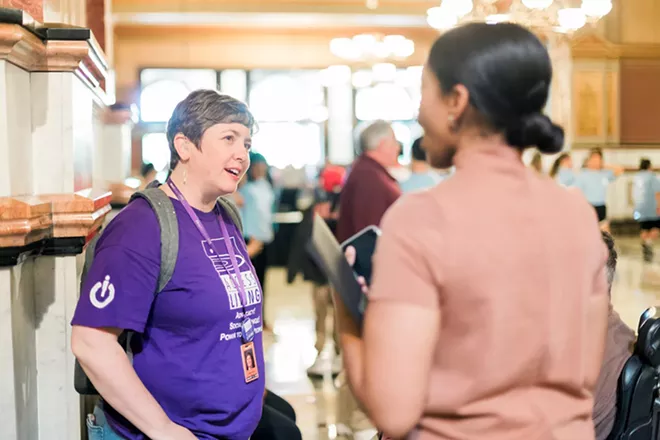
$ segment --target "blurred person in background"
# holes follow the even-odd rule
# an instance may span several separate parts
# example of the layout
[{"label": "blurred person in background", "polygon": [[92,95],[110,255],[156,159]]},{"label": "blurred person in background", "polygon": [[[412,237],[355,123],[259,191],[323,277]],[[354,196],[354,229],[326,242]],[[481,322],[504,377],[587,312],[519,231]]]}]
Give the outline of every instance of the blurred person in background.
[{"label": "blurred person in background", "polygon": [[375,121],[369,125],[360,133],[359,142],[360,156],[355,160],[341,193],[339,204],[339,218],[337,228],[337,237],[340,243],[368,226],[378,225],[384,213],[401,194],[400,188],[396,180],[387,170],[398,166],[398,159],[400,152],[400,145],[396,138],[390,124],[384,121]]},{"label": "blurred person in background", "polygon": [[623,174],[624,170],[622,167],[609,165],[605,164],[603,160],[603,153],[601,149],[596,148],[591,150],[583,168],[577,175],[575,186],[581,190],[589,203],[590,203],[596,212],[600,224],[603,230],[609,231],[609,224],[607,216],[607,208],[606,204],[608,187],[617,177]]},{"label": "blurred person in background", "polygon": [[[313,298],[315,314],[315,323],[316,337],[315,348],[317,352],[317,357],[314,363],[307,370],[307,374],[312,377],[322,377],[328,370],[333,375],[338,375],[342,368],[336,325],[333,324],[334,356],[331,363],[326,362],[323,353],[327,338],[326,320],[329,314],[334,315],[332,305],[331,288],[325,276],[311,279],[313,286]],[[315,199],[314,212],[324,219],[332,231],[336,233],[339,210],[339,200],[346,172],[344,167],[327,163],[319,174],[318,182],[315,188]]]},{"label": "blurred person in background", "polygon": [[[379,226],[384,213],[402,194],[398,183],[389,170],[397,166],[401,147],[390,124],[384,121],[374,121],[360,132],[358,146],[360,155],[354,162],[340,196],[339,218],[337,228],[337,238],[341,243],[368,226]],[[337,403],[338,407],[339,434],[344,434],[347,430],[353,433],[355,439],[370,438],[375,433],[368,419],[360,409],[343,375],[338,378],[340,386]]]},{"label": "blurred person in background", "polygon": [[[522,151],[535,145],[542,154],[556,154],[563,148],[564,131],[543,114],[552,78],[552,64],[544,43],[529,30],[511,23],[473,23],[447,30],[434,44],[423,72],[419,121],[424,129],[424,147],[432,167],[457,166],[451,178],[429,190],[405,195],[383,216],[363,326],[360,330],[337,297],[336,302],[344,364],[352,390],[376,426],[393,438],[509,440],[517,439],[594,440],[593,394],[602,361],[607,324],[608,294],[606,271],[607,252],[592,209],[580,194],[565,190],[523,164]],[[349,248],[347,259],[354,259]]]},{"label": "blurred person in background", "polygon": [[431,168],[427,161],[426,153],[422,147],[422,138],[418,138],[413,143],[411,150],[411,167],[410,165],[411,174],[408,179],[400,183],[402,192],[406,193],[430,188],[441,182],[444,178],[436,171]]},{"label": "blurred person in background", "polygon": [[157,179],[157,172],[154,167],[151,163],[143,163],[141,170],[141,183],[139,189],[142,190],[146,188],[148,184],[149,184]]},{"label": "blurred person in background", "polygon": [[[608,312],[607,336],[602,365],[594,393],[594,402],[593,419],[595,427],[596,440],[606,440],[611,432],[616,418],[617,398],[617,389],[621,372],[625,364],[632,354],[632,349],[636,338],[635,332],[624,323],[610,302]],[[602,238],[608,249],[607,271],[608,291],[611,299],[611,290],[615,275],[618,256],[612,236],[603,230]]]},{"label": "blurred person in background", "polygon": [[633,182],[634,218],[640,225],[640,234],[643,258],[648,262],[652,261],[654,256],[653,246],[653,242],[657,239],[660,228],[660,211],[658,202],[660,197],[660,181],[651,168],[651,162],[647,157],[640,160],[640,170],[635,176]]},{"label": "blurred person in background", "polygon": [[553,163],[549,174],[551,178],[561,185],[566,187],[570,187],[574,186],[576,179],[576,175],[574,170],[571,156],[567,153],[561,153]]},{"label": "blurred person in background", "polygon": [[542,154],[539,152],[535,152],[532,158],[529,166],[540,174],[543,174],[543,165]]},{"label": "blurred person in background", "polygon": [[262,301],[264,313],[264,330],[271,330],[265,318],[266,312],[265,302],[266,290],[266,276],[268,265],[268,245],[274,240],[274,230],[273,219],[275,200],[275,193],[272,185],[268,177],[269,167],[265,157],[258,153],[250,153],[251,164],[247,174],[248,180],[240,187],[239,192],[242,199],[241,211],[245,238],[249,255],[262,288]]}]

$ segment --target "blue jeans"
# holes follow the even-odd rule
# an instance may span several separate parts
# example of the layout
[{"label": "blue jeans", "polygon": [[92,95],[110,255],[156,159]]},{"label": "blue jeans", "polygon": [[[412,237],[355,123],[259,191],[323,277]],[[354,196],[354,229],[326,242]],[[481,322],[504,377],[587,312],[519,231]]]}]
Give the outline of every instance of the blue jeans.
[{"label": "blue jeans", "polygon": [[86,422],[89,440],[125,440],[112,429],[108,423],[102,408],[102,403],[98,403],[95,408],[93,414],[88,414]]}]

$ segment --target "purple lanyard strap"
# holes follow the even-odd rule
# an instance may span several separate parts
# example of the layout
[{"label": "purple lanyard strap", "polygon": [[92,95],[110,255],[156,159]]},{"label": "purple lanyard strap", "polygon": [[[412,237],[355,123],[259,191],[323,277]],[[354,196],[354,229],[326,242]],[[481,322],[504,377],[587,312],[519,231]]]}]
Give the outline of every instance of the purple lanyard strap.
[{"label": "purple lanyard strap", "polygon": [[[224,216],[220,212],[218,219],[222,233],[230,258],[235,276],[229,275],[232,282],[239,292],[241,299],[243,311],[245,314],[246,300],[247,296],[243,280],[240,274],[234,248],[231,243],[226,225],[224,220]],[[220,254],[201,221],[183,195],[170,178],[167,183],[183,206],[189,216],[205,240],[207,241],[219,259],[221,254]],[[238,287],[237,285],[234,276],[238,279]]]}]

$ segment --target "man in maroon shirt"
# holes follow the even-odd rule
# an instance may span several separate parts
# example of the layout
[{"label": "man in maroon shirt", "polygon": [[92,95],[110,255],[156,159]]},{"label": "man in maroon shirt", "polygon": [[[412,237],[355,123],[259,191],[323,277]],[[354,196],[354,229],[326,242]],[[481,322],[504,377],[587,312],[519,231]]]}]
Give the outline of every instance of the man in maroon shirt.
[{"label": "man in maroon shirt", "polygon": [[359,144],[361,155],[355,161],[340,196],[339,217],[337,228],[337,238],[341,242],[368,226],[379,224],[384,213],[401,194],[399,186],[394,177],[388,172],[388,168],[397,166],[400,148],[390,124],[384,121],[375,121],[360,133]]},{"label": "man in maroon shirt", "polygon": [[[336,233],[338,241],[344,241],[365,228],[372,225],[378,226],[383,215],[401,194],[399,184],[389,172],[388,168],[397,166],[401,147],[396,139],[390,124],[384,121],[375,121],[362,131],[359,138],[359,150],[361,154],[354,162],[351,171],[341,192],[339,206],[339,216]],[[338,407],[338,434],[349,434],[345,431],[347,427],[355,438],[371,438],[375,433],[368,419],[359,408],[342,373],[338,379],[341,384],[337,401]]]}]

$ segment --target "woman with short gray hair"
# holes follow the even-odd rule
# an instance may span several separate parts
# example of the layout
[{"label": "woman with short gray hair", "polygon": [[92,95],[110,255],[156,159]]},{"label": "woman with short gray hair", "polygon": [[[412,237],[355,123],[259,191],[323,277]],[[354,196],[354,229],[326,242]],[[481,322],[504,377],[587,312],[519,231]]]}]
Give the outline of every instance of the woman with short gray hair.
[{"label": "woman with short gray hair", "polygon": [[[247,253],[241,232],[232,215],[218,204],[219,197],[233,193],[249,166],[249,152],[254,119],[244,103],[211,90],[200,90],[192,93],[176,106],[168,125],[167,135],[171,152],[171,176],[161,188],[164,204],[171,202],[178,226],[178,253],[171,278],[157,294],[161,266],[166,262],[161,256],[161,237],[159,219],[146,199],[136,198],[109,224],[97,244],[92,265],[86,277],[73,321],[72,350],[102,399],[102,403],[87,420],[90,439],[168,440],[217,439],[249,439],[261,418],[264,389],[264,365],[262,339],[262,291]],[[116,340],[123,331],[131,331],[132,363]]]}]

